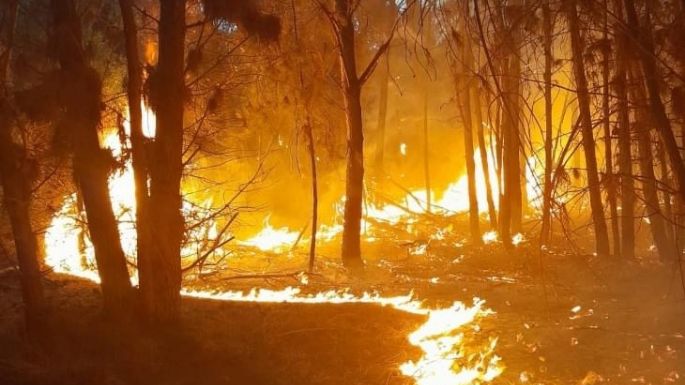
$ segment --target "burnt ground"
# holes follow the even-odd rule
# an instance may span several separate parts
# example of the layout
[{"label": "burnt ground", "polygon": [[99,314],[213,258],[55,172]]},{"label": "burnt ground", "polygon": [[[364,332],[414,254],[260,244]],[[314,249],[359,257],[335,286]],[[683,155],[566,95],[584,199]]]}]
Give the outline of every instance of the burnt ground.
[{"label": "burnt ground", "polygon": [[[188,286],[216,289],[279,288],[295,284],[310,292],[349,286],[352,291],[377,290],[390,296],[413,290],[417,297],[439,306],[458,300],[471,304],[473,297],[481,297],[495,313],[480,322],[478,331],[469,331],[475,341],[484,336],[498,336],[497,352],[506,368],[495,384],[672,384],[685,383],[685,307],[681,277],[675,266],[650,260],[628,262],[567,252],[561,247],[543,255],[525,242],[510,251],[497,244],[471,248],[454,239],[428,240],[414,239],[378,239],[365,246],[368,254],[381,256],[369,261],[365,278],[349,278],[333,260],[318,261],[319,273],[304,287],[294,276],[245,279],[247,272],[292,272],[306,257],[300,252],[256,256],[244,251],[228,261],[228,268],[200,279],[189,277]],[[405,336],[423,322],[423,318],[374,305],[318,305],[234,303],[184,298],[182,327],[170,333],[145,331],[131,325],[109,325],[100,317],[97,285],[65,276],[47,275],[46,284],[53,308],[51,337],[38,346],[28,343],[21,331],[21,304],[15,272],[0,276],[0,384],[411,384],[412,380],[399,374],[399,364],[419,357],[419,351],[408,343]],[[335,248],[323,248],[320,253],[333,256]]]}]

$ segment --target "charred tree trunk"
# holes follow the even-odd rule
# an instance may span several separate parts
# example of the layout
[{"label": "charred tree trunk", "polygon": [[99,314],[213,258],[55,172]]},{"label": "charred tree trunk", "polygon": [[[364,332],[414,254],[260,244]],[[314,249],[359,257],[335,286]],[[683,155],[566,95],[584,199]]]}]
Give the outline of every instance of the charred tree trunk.
[{"label": "charred tree trunk", "polygon": [[520,162],[520,144],[518,128],[518,120],[519,116],[518,105],[519,79],[516,74],[520,71],[517,72],[519,56],[511,55],[507,61],[508,75],[503,83],[505,111],[503,115],[502,127],[502,161],[503,175],[502,196],[500,204],[500,236],[506,247],[510,246],[512,234],[521,231],[522,211],[521,169]]},{"label": "charred tree trunk", "polygon": [[82,194],[88,222],[88,228],[95,251],[95,256],[101,281],[105,311],[114,315],[119,314],[128,307],[132,291],[125,258],[121,245],[117,222],[113,212],[108,187],[108,179],[112,163],[111,154],[100,147],[98,132],[101,108],[101,82],[99,76],[87,61],[82,47],[80,22],[74,5],[73,0],[51,0],[51,7],[54,16],[55,48],[62,74],[62,100],[64,107],[63,124],[70,126],[70,143],[73,153],[73,162],[75,178]]},{"label": "charred tree trunk", "polygon": [[355,44],[355,30],[353,18],[354,7],[351,0],[336,0],[335,4],[338,23],[338,31],[342,85],[345,103],[347,132],[346,197],[344,211],[344,224],[342,240],[342,260],[345,267],[355,270],[360,270],[363,266],[361,255],[360,235],[361,227],[364,169],[363,156],[363,127],[361,101],[361,84],[357,72]]},{"label": "charred tree trunk", "polygon": [[307,144],[310,161],[311,173],[312,183],[311,181],[312,204],[312,228],[310,246],[308,268],[309,273],[313,273],[316,251],[316,245],[318,225],[318,181],[317,172],[315,144],[311,122],[309,118],[309,111],[307,111],[308,116],[305,130],[308,142]]},{"label": "charred tree trunk", "polygon": [[[143,132],[142,99],[143,73],[138,50],[138,39],[137,28],[135,20],[132,0],[119,0],[124,31],[124,35],[127,63],[127,70],[128,78],[127,89],[130,129],[132,164],[135,187],[136,209],[137,251],[137,257],[138,261],[144,260],[148,255],[150,235],[145,232],[150,228],[146,223],[149,196],[148,185],[149,175],[145,152],[146,139]],[[139,262],[139,275],[146,277],[152,272],[145,270],[148,265]]]},{"label": "charred tree trunk", "polygon": [[652,149],[651,123],[646,107],[642,106],[645,100],[641,82],[633,77],[632,81],[633,85],[634,104],[638,105],[637,118],[635,129],[638,140],[639,162],[646,215],[649,220],[650,228],[654,243],[662,260],[668,260],[674,258],[674,251],[672,242],[668,235],[668,228],[660,204],[658,194],[657,178],[654,169],[654,163]]},{"label": "charred tree trunk", "polygon": [[616,51],[616,61],[615,92],[617,100],[618,126],[619,173],[620,181],[621,212],[620,216],[621,228],[621,256],[626,259],[634,259],[635,239],[634,207],[635,193],[632,166],[632,147],[631,142],[632,134],[630,128],[627,86],[628,52],[627,42],[622,23],[623,8],[620,0],[616,0],[614,10],[619,20],[613,26],[617,44]]},{"label": "charred tree trunk", "polygon": [[474,152],[472,122],[470,97],[467,85],[462,92],[460,92],[462,119],[464,126],[464,138],[465,158],[467,174],[467,178],[469,205],[469,218],[471,238],[473,243],[477,244],[481,243],[481,237],[479,219],[479,211],[476,184],[476,174],[474,156]]},{"label": "charred tree trunk", "polygon": [[385,62],[380,77],[380,90],[377,126],[375,159],[377,174],[380,182],[383,178],[384,171],[383,170],[385,143],[385,132],[387,120],[388,95],[390,75],[389,65],[389,51],[384,59]]},{"label": "charred tree trunk", "polygon": [[671,178],[668,166],[667,159],[663,146],[663,142],[657,141],[656,147],[657,157],[659,163],[660,173],[660,179],[657,184],[663,186],[660,188],[661,198],[663,200],[664,210],[665,224],[667,231],[667,236],[675,246],[675,238],[677,235],[677,228],[675,224],[674,208],[671,200],[672,198],[672,187],[670,182]]},{"label": "charred tree trunk", "polygon": [[471,90],[472,94],[472,98],[474,105],[479,151],[483,173],[486,191],[486,195],[490,224],[491,229],[495,230],[498,228],[497,217],[497,210],[493,199],[492,184],[490,178],[490,168],[487,148],[488,146],[485,140],[483,115],[482,112],[480,92],[479,93],[478,87],[472,84]]},{"label": "charred tree trunk", "polygon": [[[457,75],[457,99],[460,105],[458,110],[461,112],[464,132],[464,152],[467,175],[467,182],[469,205],[469,219],[471,240],[474,244],[478,244],[482,243],[480,228],[478,200],[476,182],[476,172],[474,156],[473,119],[472,114],[470,88],[473,80],[468,74],[472,61],[471,46],[466,43],[462,45],[462,60],[461,73]],[[465,26],[468,14],[468,3],[465,3],[463,10],[463,19],[460,30],[462,36],[465,36]]]},{"label": "charred tree trunk", "polygon": [[[511,233],[520,231],[521,223],[521,192],[519,154],[520,142],[518,134],[518,121],[519,116],[518,103],[520,79],[512,74],[520,74],[520,67],[517,43],[517,33],[510,33],[504,32],[504,21],[500,21],[503,35],[503,46],[510,50],[500,64],[501,70],[497,71],[495,63],[488,48],[479,8],[479,0],[473,0],[474,11],[480,39],[483,47],[488,66],[500,98],[498,117],[501,112],[501,124],[498,120],[497,160],[498,176],[501,172],[499,184],[500,192],[499,235],[506,248],[511,246]],[[501,86],[498,80],[500,76],[499,72],[507,74]],[[516,30],[516,26],[512,25],[510,29]],[[520,4],[516,0],[514,6]],[[504,7],[500,3],[498,7]]]},{"label": "charred tree trunk", "polygon": [[542,224],[541,226],[540,245],[547,245],[550,239],[552,218],[551,211],[553,193],[552,176],[554,166],[552,109],[553,105],[552,94],[552,68],[554,59],[552,55],[553,33],[553,24],[551,12],[549,5],[549,0],[544,0],[542,4],[544,39],[544,54],[545,56],[544,73],[545,123],[544,154],[545,156],[545,164],[543,188]]},{"label": "charred tree trunk", "polygon": [[2,184],[3,202],[9,218],[15,246],[15,250],[20,271],[20,282],[24,307],[26,328],[30,335],[41,329],[45,307],[38,254],[36,237],[33,231],[30,215],[31,191],[31,162],[27,159],[24,147],[16,144],[12,138],[11,110],[8,99],[9,91],[5,88],[14,36],[14,31],[18,6],[18,1],[14,0],[5,6],[6,22],[0,30],[0,37],[5,48],[0,53],[0,180]]},{"label": "charred tree trunk", "polygon": [[606,256],[610,254],[607,227],[604,215],[599,180],[591,113],[590,108],[590,101],[583,59],[583,50],[584,44],[581,38],[577,11],[576,0],[570,0],[566,5],[566,9],[572,48],[573,58],[574,76],[576,84],[582,134],[582,143],[586,161],[589,194],[596,241],[596,250],[598,255]]},{"label": "charred tree trunk", "polygon": [[149,166],[150,180],[149,217],[154,219],[154,223],[150,220],[148,233],[151,237],[149,257],[144,259],[141,269],[150,272],[144,278],[141,274],[140,286],[146,315],[150,324],[174,324],[178,319],[180,308],[181,268],[180,250],[184,231],[184,219],[181,212],[182,204],[181,190],[184,117],[184,101],[185,95],[184,72],[185,22],[185,0],[165,0],[160,2],[159,43],[159,61],[151,82],[151,103],[155,110],[157,118],[157,130],[152,151],[152,159]]},{"label": "charred tree trunk", "polygon": [[429,136],[429,129],[428,106],[428,90],[425,90],[424,95],[424,104],[423,135],[423,153],[424,157],[423,161],[424,165],[424,175],[426,195],[426,212],[429,213],[431,212],[431,188],[430,165]]},{"label": "charred tree trunk", "polygon": [[[304,100],[306,119],[305,134],[307,138],[307,145],[311,170],[312,216],[312,225],[310,245],[308,265],[308,273],[313,273],[315,265],[316,248],[318,225],[318,182],[316,148],[312,125],[310,108],[307,95],[304,95],[307,91],[305,84],[304,75],[302,67],[302,63],[298,63],[298,71],[301,95]],[[293,17],[294,39],[299,48],[300,43],[295,0],[291,0],[291,5]]]},{"label": "charred tree trunk", "polygon": [[[603,78],[602,95],[602,111],[603,117],[602,121],[604,134],[604,146],[606,181],[607,198],[610,212],[610,219],[612,234],[614,253],[615,256],[620,255],[620,247],[621,243],[619,229],[615,179],[613,161],[613,157],[612,134],[610,118],[610,91],[609,87],[610,79],[610,53],[608,47],[603,50],[602,74]],[[608,0],[605,0],[604,27],[604,40],[608,41],[608,31],[609,27],[608,20]]]},{"label": "charred tree trunk", "polygon": [[658,77],[659,72],[656,61],[651,30],[652,29],[649,11],[646,15],[645,25],[641,26],[633,0],[624,0],[625,9],[627,16],[627,27],[632,39],[635,50],[638,54],[642,67],[642,72],[649,96],[652,119],[660,135],[669,158],[672,169],[678,184],[678,193],[681,203],[685,203],[685,166],[663,102],[661,98],[661,92]]}]

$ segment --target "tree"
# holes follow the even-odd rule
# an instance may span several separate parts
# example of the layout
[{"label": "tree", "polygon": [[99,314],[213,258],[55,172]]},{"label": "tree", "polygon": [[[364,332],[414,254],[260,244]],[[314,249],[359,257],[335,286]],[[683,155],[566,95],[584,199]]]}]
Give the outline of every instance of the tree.
[{"label": "tree", "polygon": [[101,109],[101,81],[98,74],[89,64],[82,45],[81,24],[73,0],[50,0],[54,23],[53,30],[53,39],[55,52],[60,69],[58,73],[60,92],[58,99],[63,103],[63,111],[57,130],[67,136],[72,153],[75,179],[82,195],[88,222],[88,228],[95,251],[95,255],[101,282],[105,311],[112,315],[122,314],[130,304],[132,292],[125,256],[121,247],[120,238],[108,191],[108,179],[113,161],[109,152],[101,148],[98,135]]},{"label": "tree", "polygon": [[607,228],[602,204],[597,162],[595,148],[595,141],[593,135],[593,129],[588,88],[586,77],[585,66],[583,59],[583,49],[584,43],[580,34],[576,0],[569,0],[566,5],[566,10],[572,49],[574,74],[576,85],[582,135],[582,143],[585,156],[592,218],[594,226],[596,243],[596,254],[606,256],[610,254]]},{"label": "tree", "polygon": [[553,129],[552,114],[553,110],[552,87],[552,68],[554,59],[552,50],[554,25],[549,0],[544,0],[541,5],[543,18],[544,50],[544,86],[545,120],[544,149],[545,163],[543,189],[542,224],[540,234],[540,245],[546,245],[549,241],[550,237],[552,217],[551,213],[553,193],[552,175],[554,166],[553,141]]},{"label": "tree", "polygon": [[614,86],[617,102],[616,108],[618,115],[617,127],[618,131],[618,143],[621,210],[620,218],[621,226],[621,254],[623,258],[630,259],[634,258],[635,242],[634,209],[635,191],[632,167],[631,141],[632,135],[630,127],[627,86],[628,52],[627,37],[622,26],[623,8],[620,0],[615,0],[614,12],[619,18],[614,24],[613,28],[616,41],[615,59],[616,63],[616,70]]},{"label": "tree", "polygon": [[[361,101],[361,93],[363,86],[372,74],[381,57],[386,53],[395,31],[399,18],[394,24],[387,40],[381,44],[368,64],[362,72],[358,73],[355,40],[355,13],[357,9],[356,2],[352,0],[335,0],[334,11],[329,10],[324,4],[319,4],[331,23],[338,50],[341,72],[341,86],[345,104],[347,135],[347,155],[344,224],[342,239],[342,260],[345,267],[358,271],[363,268],[360,238],[361,227],[364,169],[363,149],[364,143],[363,125]],[[403,14],[412,4],[405,4]]]},{"label": "tree", "polygon": [[143,280],[147,281],[148,270],[149,264],[143,261],[148,258],[150,239],[151,235],[147,232],[151,228],[146,222],[147,218],[149,194],[148,184],[149,176],[149,168],[147,162],[147,155],[145,149],[147,141],[143,132],[142,98],[143,86],[143,74],[138,47],[138,30],[134,15],[133,0],[119,0],[123,27],[127,68],[127,93],[131,147],[131,160],[134,176],[136,200],[136,219],[137,241],[136,249],[139,269],[142,265],[143,269],[140,274],[144,276]]},{"label": "tree", "polygon": [[[466,164],[468,191],[469,207],[469,219],[471,239],[475,244],[481,244],[480,222],[478,200],[476,186],[476,173],[474,155],[475,155],[474,148],[473,125],[471,99],[471,91],[473,79],[466,75],[473,63],[473,59],[470,43],[462,42],[462,59],[461,74],[457,74],[457,91],[458,95],[457,100],[460,104],[464,133],[465,162]],[[466,24],[469,14],[469,8],[468,3],[464,3],[462,10],[462,17],[460,25],[460,36],[466,36]],[[490,177],[486,174],[483,176],[487,179]],[[475,123],[481,125],[480,120]],[[480,103],[476,99],[474,103]]]},{"label": "tree", "polygon": [[17,259],[20,270],[20,281],[25,312],[25,321],[28,332],[32,333],[40,329],[45,306],[36,238],[30,215],[31,193],[34,168],[23,144],[16,143],[13,137],[13,110],[10,104],[10,92],[7,86],[10,59],[13,45],[15,24],[18,7],[18,0],[14,0],[0,8],[2,19],[8,21],[0,28],[0,38],[4,47],[0,52],[0,180],[2,184],[3,202],[11,224]]},{"label": "tree", "polygon": [[631,38],[632,46],[638,54],[650,102],[650,111],[655,125],[660,135],[669,158],[672,169],[678,183],[678,193],[681,197],[681,201],[685,202],[685,164],[677,144],[673,130],[661,97],[661,91],[658,78],[659,70],[656,61],[653,40],[651,32],[652,28],[650,14],[650,1],[646,2],[648,8],[644,21],[644,25],[641,24],[637,14],[636,8],[633,0],[624,0],[624,5],[627,16],[627,25],[628,33]]},{"label": "tree", "polygon": [[186,89],[184,80],[185,50],[185,0],[165,0],[160,2],[159,35],[159,58],[157,66],[148,80],[150,91],[149,99],[157,117],[156,135],[151,150],[149,167],[150,179],[149,216],[155,220],[146,221],[149,228],[144,229],[145,234],[150,236],[150,252],[140,262],[140,288],[146,317],[149,323],[163,325],[177,322],[180,312],[181,266],[181,247],[184,231],[184,220],[182,213],[181,181],[183,170],[183,160],[184,104]]}]

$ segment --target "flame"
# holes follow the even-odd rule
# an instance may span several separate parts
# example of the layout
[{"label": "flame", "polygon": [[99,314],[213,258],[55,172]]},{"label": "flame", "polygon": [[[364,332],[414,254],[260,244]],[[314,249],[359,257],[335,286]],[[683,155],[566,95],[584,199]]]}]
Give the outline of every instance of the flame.
[{"label": "flame", "polygon": [[293,247],[299,238],[301,238],[300,233],[292,230],[286,227],[274,228],[270,222],[270,216],[267,216],[264,221],[262,230],[260,232],[248,239],[240,242],[241,245],[251,246],[263,251],[281,252],[286,251]]},{"label": "flame", "polygon": [[483,233],[482,237],[483,243],[488,244],[490,244],[496,242],[498,238],[498,233],[495,231],[488,231],[484,233]]},{"label": "flame", "polygon": [[[401,373],[412,378],[419,385],[456,385],[493,381],[504,369],[495,351],[497,340],[492,338],[486,345],[474,350],[465,343],[464,331],[467,325],[478,331],[478,320],[494,313],[485,308],[482,300],[474,299],[472,307],[457,301],[445,308],[433,308],[414,298],[412,294],[388,297],[375,293],[353,294],[347,291],[327,291],[314,294],[304,294],[297,288],[290,287],[282,290],[253,290],[247,293],[231,291],[215,292],[187,289],[182,290],[183,296],[228,301],[270,303],[333,304],[362,303],[394,308],[399,311],[425,317],[425,321],[408,335],[408,342],[423,352],[419,360],[403,362],[399,368]],[[52,220],[46,234],[46,264],[55,271],[80,277],[96,282],[100,281],[94,259],[94,251],[83,222],[84,215],[79,208],[76,194],[69,194]],[[127,163],[109,178],[109,191],[115,213],[118,219],[122,246],[128,257],[134,258],[136,249],[135,212],[135,186],[131,164]],[[413,222],[412,213],[425,210],[416,197],[427,196],[417,192],[406,196],[407,211],[392,205],[368,205],[365,209],[364,231],[369,232],[374,226],[370,219],[396,224],[403,220]],[[293,246],[301,234],[286,227],[274,228],[268,216],[260,233],[240,243],[264,250],[281,251]],[[198,254],[199,241],[217,237],[216,222],[210,221],[203,226],[193,229],[188,238],[201,240],[194,243],[187,243],[182,251],[183,255]],[[102,144],[118,158],[130,143],[122,143],[115,131],[102,137]],[[342,232],[342,224],[320,225],[319,232],[320,239],[331,240]],[[204,210],[210,210],[213,203],[209,200],[195,206],[184,201],[183,214],[192,218]],[[154,137],[154,114],[144,107],[144,135]],[[447,207],[459,208],[461,204],[452,202],[449,194],[444,194],[439,202]],[[133,270],[134,281],[138,281]],[[125,127],[127,135],[130,128]]]},{"label": "flame", "polygon": [[[45,236],[46,264],[52,267],[55,272],[69,274],[99,282],[92,244],[89,239],[85,221],[86,216],[79,207],[77,193],[66,196],[62,206],[52,219]],[[113,172],[109,179],[109,193],[115,215],[117,219],[122,249],[131,262],[135,262],[137,243],[137,234],[135,225],[136,213],[135,186],[132,166],[129,160],[120,170]],[[182,256],[198,255],[200,250],[210,241],[217,237],[216,221],[211,220],[192,229],[187,235],[188,241],[183,245]],[[100,138],[102,147],[108,149],[116,159],[121,159],[126,147],[130,147],[130,126],[127,119],[124,124],[125,137],[124,144],[116,131],[109,131]],[[143,117],[143,133],[146,137],[153,138],[156,131],[156,118],[154,112],[141,102]],[[182,210],[186,218],[199,216],[202,212],[211,209],[211,199],[200,205],[194,205],[184,200]],[[131,268],[132,281],[137,284],[137,271]],[[213,257],[225,255],[224,250],[217,250],[212,253]]]},{"label": "flame", "polygon": [[450,307],[433,309],[413,298],[412,294],[390,297],[385,297],[375,293],[367,293],[357,296],[347,291],[327,291],[308,295],[302,294],[299,288],[288,287],[282,290],[254,289],[247,293],[236,291],[213,292],[184,289],[181,294],[191,297],[227,301],[269,303],[332,304],[362,303],[390,307],[403,312],[427,317],[425,322],[408,335],[408,342],[421,350],[422,356],[416,361],[408,361],[401,364],[399,369],[403,375],[413,378],[417,385],[463,385],[492,381],[502,373],[504,368],[499,357],[494,353],[497,341],[493,338],[477,352],[468,351],[464,343],[463,328],[467,325],[476,323],[478,319],[491,315],[492,311],[484,308],[484,301],[475,298],[472,306],[467,306],[460,302],[454,302]]}]

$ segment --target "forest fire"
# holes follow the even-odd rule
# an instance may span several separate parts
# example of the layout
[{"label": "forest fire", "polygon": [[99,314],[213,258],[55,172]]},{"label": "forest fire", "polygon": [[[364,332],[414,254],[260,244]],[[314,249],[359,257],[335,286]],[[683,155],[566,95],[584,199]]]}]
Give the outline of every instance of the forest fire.
[{"label": "forest fire", "polygon": [[685,328],[682,322],[685,286],[685,3],[665,0],[468,0],[0,0],[0,384],[44,385],[76,382],[118,384],[403,385],[679,383],[685,375]]},{"label": "forest fire", "polygon": [[[406,362],[399,367],[401,373],[414,379],[417,385],[461,385],[490,382],[500,374],[504,368],[495,352],[496,339],[491,339],[486,345],[476,348],[463,346],[463,328],[477,328],[479,320],[493,313],[484,307],[484,302],[476,298],[470,307],[456,301],[447,308],[430,308],[410,295],[387,297],[374,293],[364,293],[358,296],[346,291],[328,291],[307,295],[301,293],[300,289],[289,287],[282,290],[254,289],[247,293],[232,291],[203,291],[192,289],[182,289],[183,296],[225,301],[267,303],[328,304],[374,304],[425,317],[425,322],[407,337],[411,344],[421,349],[423,355],[419,360]],[[64,198],[64,204],[52,220],[46,234],[46,263],[53,271],[87,279],[99,283],[93,247],[87,236],[87,230],[81,217],[75,193]],[[121,172],[116,172],[110,177],[109,192],[118,221],[123,250],[135,262],[136,239],[135,218],[135,187],[131,165],[126,163]],[[262,230],[239,244],[275,253],[288,252],[302,236],[301,233],[284,227],[276,228],[272,226],[267,215]],[[411,217],[414,208],[418,213],[423,207],[411,205],[422,192],[412,192],[404,199],[410,209],[404,210],[390,204],[377,207],[371,204],[365,212],[365,218],[394,225]],[[456,188],[452,187],[438,204],[442,209],[460,211],[463,195],[454,192]],[[122,153],[121,139],[116,132],[105,136],[102,147],[110,149],[115,157],[120,157]],[[342,232],[342,225],[335,224],[330,226],[322,226],[321,237],[330,242]],[[216,233],[216,223],[208,222],[205,230],[195,229],[200,234]],[[371,236],[373,225],[368,223],[363,225],[365,229],[364,234]],[[133,282],[137,283],[137,269],[132,269]],[[187,245],[187,253],[193,253],[193,249]],[[147,114],[153,114],[146,108]]]},{"label": "forest fire", "polygon": [[355,303],[370,304],[391,307],[399,311],[425,316],[427,320],[417,329],[407,336],[411,344],[421,349],[423,355],[417,362],[411,361],[401,364],[400,371],[406,376],[412,377],[418,385],[441,385],[445,384],[462,385],[490,382],[500,375],[504,368],[495,352],[496,340],[494,339],[478,350],[468,350],[463,345],[463,328],[476,326],[480,318],[485,317],[493,313],[484,307],[484,302],[476,298],[470,307],[458,302],[447,308],[430,309],[410,295],[390,297],[367,293],[357,296],[345,291],[330,291],[307,295],[301,293],[299,289],[290,287],[279,291],[264,289],[254,289],[248,293],[238,292],[215,292],[184,290],[182,294],[193,297],[242,302],[319,304],[351,304]]}]

